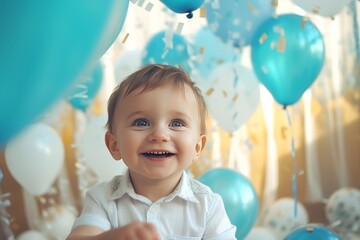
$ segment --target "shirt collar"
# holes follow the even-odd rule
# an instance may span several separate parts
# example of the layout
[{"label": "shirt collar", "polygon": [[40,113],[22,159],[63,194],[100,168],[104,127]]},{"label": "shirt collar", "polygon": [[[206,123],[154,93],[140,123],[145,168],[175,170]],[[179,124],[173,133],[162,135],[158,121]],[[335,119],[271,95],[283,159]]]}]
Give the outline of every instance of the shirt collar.
[{"label": "shirt collar", "polygon": [[[115,200],[121,198],[124,194],[128,194],[131,197],[137,199],[139,195],[136,194],[132,184],[130,178],[129,170],[128,169],[124,175],[114,177],[110,182],[110,186],[111,190],[110,197],[111,200]],[[186,172],[187,171],[183,171],[181,179],[175,190],[170,194],[163,199],[164,202],[168,202],[172,200],[176,197],[179,197],[185,200],[194,202],[199,203],[194,194],[192,190],[191,182]]]},{"label": "shirt collar", "polygon": [[113,178],[110,183],[111,192],[110,197],[111,200],[115,200],[120,198],[126,193],[128,193],[130,195],[136,194],[135,193],[135,192],[131,182],[130,177],[129,170],[127,170],[124,175],[120,175]]}]

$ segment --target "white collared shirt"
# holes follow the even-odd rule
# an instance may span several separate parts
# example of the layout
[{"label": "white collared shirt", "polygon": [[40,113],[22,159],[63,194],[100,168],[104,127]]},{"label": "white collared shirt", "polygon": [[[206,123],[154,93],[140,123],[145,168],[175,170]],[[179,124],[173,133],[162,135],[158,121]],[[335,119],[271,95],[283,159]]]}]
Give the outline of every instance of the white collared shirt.
[{"label": "white collared shirt", "polygon": [[111,181],[98,184],[87,192],[82,213],[75,222],[73,228],[83,225],[88,225],[95,226],[104,230],[123,226],[135,221],[142,221],[154,224],[162,240],[198,240],[202,239],[215,240],[235,240],[236,227],[232,225],[226,213],[222,199],[219,195],[211,191],[210,188],[194,179],[190,179],[184,171],[180,182],[174,192],[169,195],[154,202],[141,195],[136,194],[130,180],[129,171],[124,175],[114,177]]}]

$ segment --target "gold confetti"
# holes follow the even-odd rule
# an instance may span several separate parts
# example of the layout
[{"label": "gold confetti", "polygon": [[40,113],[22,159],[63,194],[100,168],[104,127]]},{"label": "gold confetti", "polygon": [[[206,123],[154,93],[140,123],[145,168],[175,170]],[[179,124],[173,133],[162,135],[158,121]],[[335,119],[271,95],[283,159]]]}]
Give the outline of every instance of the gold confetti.
[{"label": "gold confetti", "polygon": [[301,28],[304,29],[305,25],[309,19],[305,17],[303,18],[302,19],[301,24]]},{"label": "gold confetti", "polygon": [[312,13],[317,14],[319,14],[320,10],[320,6],[314,6],[313,10],[312,8]]},{"label": "gold confetti", "polygon": [[259,40],[259,43],[261,44],[265,43],[264,42],[267,38],[267,34],[265,33],[263,33]]},{"label": "gold confetti", "polygon": [[63,211],[62,207],[60,206],[56,206],[54,207],[56,212],[58,213],[62,213]]},{"label": "gold confetti", "polygon": [[278,0],[273,0],[272,2],[272,6],[277,7],[278,7]]},{"label": "gold confetti", "polygon": [[256,135],[254,134],[250,134],[249,137],[251,141],[254,145],[257,145],[258,143],[258,139]]},{"label": "gold confetti", "polygon": [[238,98],[238,94],[236,94],[232,99],[233,104]]},{"label": "gold confetti", "polygon": [[205,94],[208,96],[209,96],[214,92],[214,88],[211,88],[207,90]]},{"label": "gold confetti", "polygon": [[225,98],[227,97],[227,93],[224,89],[222,92],[222,93]]},{"label": "gold confetti", "polygon": [[164,66],[160,65],[157,65],[155,66],[161,69],[165,69]]},{"label": "gold confetti", "polygon": [[203,5],[200,9],[200,18],[205,18],[206,16],[206,9]]},{"label": "gold confetti", "polygon": [[253,3],[249,3],[248,6],[250,10],[253,14],[255,13],[255,9],[253,5],[251,4]]},{"label": "gold confetti", "polygon": [[122,41],[122,44],[125,44],[126,40],[127,41],[129,34],[130,33],[126,33],[126,34]]},{"label": "gold confetti", "polygon": [[82,164],[78,162],[75,163],[75,168],[79,169],[83,169],[84,168]]},{"label": "gold confetti", "polygon": [[216,63],[219,65],[223,64],[224,62],[224,60],[223,59],[219,59],[219,61],[218,59]]},{"label": "gold confetti", "polygon": [[280,37],[279,40],[277,50],[278,52],[283,53],[285,51],[286,43],[286,38],[284,37]]},{"label": "gold confetti", "polygon": [[204,47],[200,47],[199,52],[200,55],[203,55],[205,51],[205,48]]},{"label": "gold confetti", "polygon": [[286,137],[287,127],[283,126],[282,128],[281,126],[281,133],[282,139],[286,139]]}]

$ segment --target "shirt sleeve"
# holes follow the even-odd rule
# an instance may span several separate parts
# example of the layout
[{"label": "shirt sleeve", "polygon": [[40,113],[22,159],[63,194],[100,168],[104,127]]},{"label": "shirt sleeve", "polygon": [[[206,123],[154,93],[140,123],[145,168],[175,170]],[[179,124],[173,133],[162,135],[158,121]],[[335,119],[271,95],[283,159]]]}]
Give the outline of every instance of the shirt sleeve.
[{"label": "shirt sleeve", "polygon": [[86,193],[84,202],[83,209],[80,215],[75,221],[73,225],[73,230],[77,227],[87,225],[94,226],[100,228],[104,230],[110,230],[111,226],[107,213],[105,209],[104,204],[106,204],[105,200],[105,196],[107,196],[106,189],[107,189],[105,184],[100,184],[95,187],[91,189]]},{"label": "shirt sleeve", "polygon": [[211,209],[210,209],[207,221],[206,227],[203,238],[205,240],[221,240],[225,239],[230,240],[236,240],[235,233],[236,235],[236,227],[233,225],[231,223],[226,212],[222,198],[219,194],[215,194],[214,202]]}]

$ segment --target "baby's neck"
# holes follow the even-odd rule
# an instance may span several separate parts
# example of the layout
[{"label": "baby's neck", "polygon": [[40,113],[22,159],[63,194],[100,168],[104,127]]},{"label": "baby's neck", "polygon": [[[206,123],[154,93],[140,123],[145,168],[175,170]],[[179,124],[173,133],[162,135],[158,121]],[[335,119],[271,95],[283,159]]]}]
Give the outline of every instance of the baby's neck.
[{"label": "baby's neck", "polygon": [[130,174],[130,178],[133,186],[136,193],[143,196],[147,198],[151,201],[154,202],[162,198],[167,196],[174,191],[178,184],[179,184],[181,178],[181,174],[178,178],[172,178],[165,180],[153,180],[143,179],[135,177]]}]

